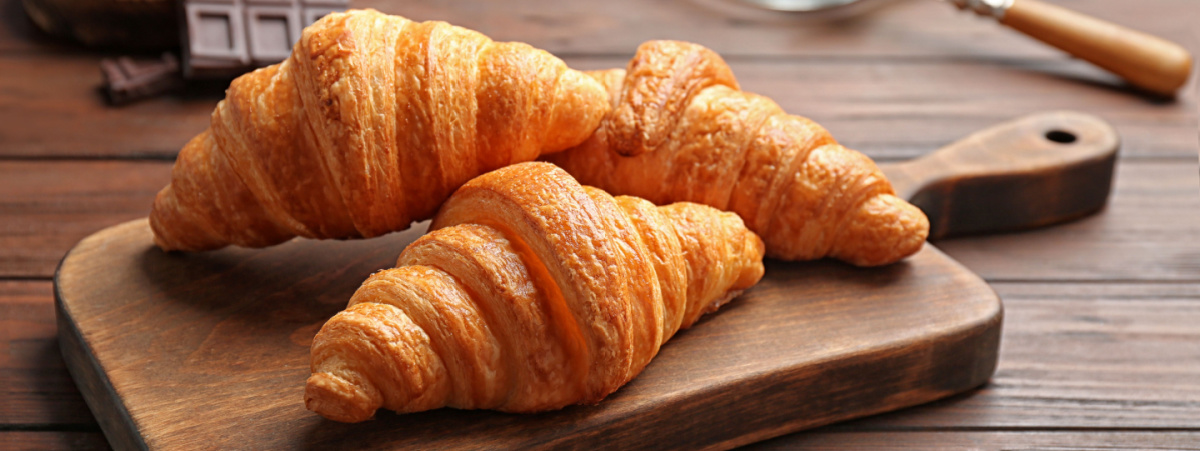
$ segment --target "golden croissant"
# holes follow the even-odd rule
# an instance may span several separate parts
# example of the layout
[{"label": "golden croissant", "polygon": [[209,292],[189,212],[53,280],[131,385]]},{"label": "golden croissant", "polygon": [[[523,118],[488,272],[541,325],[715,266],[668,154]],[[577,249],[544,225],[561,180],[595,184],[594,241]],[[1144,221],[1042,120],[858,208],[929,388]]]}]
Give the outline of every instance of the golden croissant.
[{"label": "golden croissant", "polygon": [[636,376],[672,335],[756,283],[763,274],[763,243],[737,216],[697,204],[680,203],[659,207],[637,197],[614,197],[598,189],[582,186],[558,167],[537,162],[514,165],[473,179],[452,195],[434,219],[429,233],[405,248],[395,267],[372,275],[351,298],[348,308],[324,324],[312,344],[312,373],[304,393],[307,408],[335,421],[366,421],[380,406],[401,413],[444,407],[525,412],[551,410],[578,403],[596,403]]},{"label": "golden croissant", "polygon": [[305,29],[289,59],[235,79],[213,113],[210,128],[185,144],[172,171],[172,182],[157,195],[149,220],[158,245],[165,250],[207,250],[232,244],[250,247],[270,246],[296,236],[315,238],[371,237],[407,228],[413,221],[428,219],[455,189],[478,174],[579,144],[592,133],[609,107],[604,87],[546,52],[521,43],[497,43],[479,33],[440,22],[417,22],[368,10],[331,14]]},{"label": "golden croissant", "polygon": [[627,69],[590,72],[607,87],[613,107],[597,132],[582,145],[544,158],[563,167],[583,184],[599,187],[612,193],[638,196],[659,204],[682,201],[697,202],[736,213],[765,241],[768,256],[792,261],[832,257],[865,267],[895,262],[919,250],[928,235],[929,221],[919,209],[896,197],[890,184],[870,158],[837,144],[827,131],[808,119],[787,114],[769,98],[740,91],[732,71],[716,53],[698,45],[674,41],[652,41],[641,45]]}]

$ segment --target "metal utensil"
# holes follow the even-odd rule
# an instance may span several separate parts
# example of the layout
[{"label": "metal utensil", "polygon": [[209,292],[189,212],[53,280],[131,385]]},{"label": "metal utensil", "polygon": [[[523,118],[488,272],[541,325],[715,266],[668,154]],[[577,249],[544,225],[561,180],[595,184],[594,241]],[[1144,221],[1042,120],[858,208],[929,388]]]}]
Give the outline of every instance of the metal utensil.
[{"label": "metal utensil", "polygon": [[[994,18],[1000,23],[1092,63],[1123,78],[1136,87],[1158,95],[1171,96],[1187,82],[1191,72],[1193,59],[1188,51],[1176,43],[1038,0],[945,0],[964,10],[972,11],[982,16]],[[835,9],[844,9],[863,0],[741,0],[768,9],[793,12],[814,12]]]}]

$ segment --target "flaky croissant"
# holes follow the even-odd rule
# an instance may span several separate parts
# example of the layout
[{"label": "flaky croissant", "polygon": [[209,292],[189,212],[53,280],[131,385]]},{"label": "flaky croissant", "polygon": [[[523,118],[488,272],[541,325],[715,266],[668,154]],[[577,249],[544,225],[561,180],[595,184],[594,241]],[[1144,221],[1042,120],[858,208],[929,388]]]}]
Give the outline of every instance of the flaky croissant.
[{"label": "flaky croissant", "polygon": [[157,195],[149,220],[158,245],[165,250],[207,250],[233,244],[250,247],[270,246],[296,236],[315,238],[369,237],[407,228],[415,220],[428,219],[454,190],[473,177],[490,170],[579,144],[591,134],[609,107],[603,86],[545,52],[520,43],[497,43],[480,33],[439,22],[417,22],[368,10],[331,14],[305,29],[288,60],[236,78],[213,114],[210,128],[191,140],[182,150],[172,172],[172,182]]},{"label": "flaky croissant", "polygon": [[737,213],[765,242],[769,257],[792,260],[832,257],[865,267],[894,262],[919,250],[928,234],[929,221],[919,209],[896,197],[890,184],[870,158],[837,144],[827,131],[808,119],[787,114],[769,98],[741,91],[729,67],[717,54],[702,46],[676,41],[653,41],[642,44],[627,69],[589,72],[607,87],[613,108],[593,137],[577,147],[543,158],[564,168],[581,182],[615,193],[642,197],[659,204],[682,201],[696,202]]},{"label": "flaky croissant", "polygon": [[353,296],[347,309],[326,322],[312,344],[312,373],[306,385],[305,404],[311,410],[333,420],[353,422],[369,419],[380,406],[403,413],[444,407],[525,412],[551,410],[578,403],[596,403],[636,376],[671,336],[757,282],[763,274],[763,243],[737,216],[697,204],[681,203],[660,207],[634,197],[613,197],[598,189],[581,186],[563,170],[546,163],[522,163],[479,176],[458,190],[435,217],[430,232],[405,249],[394,268],[372,275]]}]

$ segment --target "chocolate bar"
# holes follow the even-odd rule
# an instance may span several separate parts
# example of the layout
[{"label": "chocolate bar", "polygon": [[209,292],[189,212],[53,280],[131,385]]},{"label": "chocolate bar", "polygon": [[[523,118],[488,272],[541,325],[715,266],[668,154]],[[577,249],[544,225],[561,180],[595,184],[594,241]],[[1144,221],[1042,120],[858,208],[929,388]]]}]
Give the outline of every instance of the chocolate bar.
[{"label": "chocolate bar", "polygon": [[160,60],[138,60],[125,56],[113,59],[107,58],[101,60],[101,70],[104,81],[104,87],[109,100],[113,104],[125,104],[141,98],[151,97],[180,87],[184,81],[180,78],[180,67],[177,59],[172,53],[164,53]]},{"label": "chocolate bar", "polygon": [[230,78],[255,68],[277,63],[288,57],[303,28],[331,12],[342,11],[348,7],[348,0],[184,0],[183,73],[186,78]]}]

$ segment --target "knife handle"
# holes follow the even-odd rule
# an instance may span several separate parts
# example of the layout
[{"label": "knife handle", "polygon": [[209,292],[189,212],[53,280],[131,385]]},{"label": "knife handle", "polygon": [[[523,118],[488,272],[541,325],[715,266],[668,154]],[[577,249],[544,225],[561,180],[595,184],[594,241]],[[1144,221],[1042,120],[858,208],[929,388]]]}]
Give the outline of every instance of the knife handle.
[{"label": "knife handle", "polygon": [[1151,92],[1166,96],[1173,96],[1177,89],[1185,84],[1192,68],[1192,57],[1186,49],[1172,42],[1037,0],[1016,0],[999,21],[1003,24],[1121,76],[1132,84]]},{"label": "knife handle", "polygon": [[1110,192],[1120,139],[1114,129],[1102,119],[1078,112],[1058,111],[1030,115],[983,130],[917,159],[880,166],[900,196],[922,209],[931,221],[930,239],[958,235],[1007,232],[1051,225],[1088,215],[1103,208]]},{"label": "knife handle", "polygon": [[1094,64],[1123,78],[1136,87],[1161,96],[1173,97],[1178,89],[1186,83],[1191,73],[1193,62],[1191,54],[1183,47],[1173,42],[1038,0],[952,0],[959,8],[971,10],[981,15],[995,18],[1002,24]]}]

